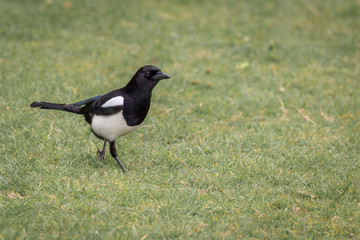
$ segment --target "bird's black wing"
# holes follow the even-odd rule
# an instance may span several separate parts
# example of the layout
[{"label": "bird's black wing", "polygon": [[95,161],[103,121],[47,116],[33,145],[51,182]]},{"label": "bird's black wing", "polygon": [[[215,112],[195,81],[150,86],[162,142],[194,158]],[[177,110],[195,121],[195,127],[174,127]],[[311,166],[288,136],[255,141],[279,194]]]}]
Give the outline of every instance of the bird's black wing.
[{"label": "bird's black wing", "polygon": [[90,113],[98,115],[111,115],[119,112],[124,109],[123,108],[124,96],[123,98],[120,94],[118,90],[113,91],[106,94],[78,102],[86,105],[81,109],[85,113]]},{"label": "bird's black wing", "polygon": [[77,102],[73,104],[74,106],[81,107],[81,106],[89,104],[101,98],[104,95],[100,95],[93,97]]}]

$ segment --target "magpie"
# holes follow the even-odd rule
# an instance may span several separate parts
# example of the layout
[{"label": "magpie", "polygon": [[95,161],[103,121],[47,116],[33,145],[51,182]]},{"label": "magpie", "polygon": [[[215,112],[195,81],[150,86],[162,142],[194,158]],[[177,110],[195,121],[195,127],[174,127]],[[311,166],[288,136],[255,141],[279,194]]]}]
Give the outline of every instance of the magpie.
[{"label": "magpie", "polygon": [[170,78],[170,76],[162,72],[158,67],[150,65],[146,65],[138,69],[138,70],[125,87],[112,91],[106,94],[93,97],[71,104],[61,104],[45,102],[31,102],[30,107],[34,108],[59,110],[73,113],[83,115],[85,120],[90,126],[91,131],[100,139],[104,140],[103,150],[98,149],[97,154],[102,162],[104,158],[107,141],[110,145],[109,149],[111,155],[117,162],[125,174],[125,169],[118,157],[115,142],[118,137],[125,135],[137,129],[144,120],[150,108],[151,94],[153,89],[160,80]]}]

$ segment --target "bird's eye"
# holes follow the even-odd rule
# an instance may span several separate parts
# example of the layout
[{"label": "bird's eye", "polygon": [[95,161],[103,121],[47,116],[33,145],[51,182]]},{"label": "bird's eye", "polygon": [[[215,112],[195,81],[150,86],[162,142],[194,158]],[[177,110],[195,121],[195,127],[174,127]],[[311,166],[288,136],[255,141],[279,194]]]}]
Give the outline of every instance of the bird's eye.
[{"label": "bird's eye", "polygon": [[146,77],[150,77],[150,71],[147,71],[145,74]]}]

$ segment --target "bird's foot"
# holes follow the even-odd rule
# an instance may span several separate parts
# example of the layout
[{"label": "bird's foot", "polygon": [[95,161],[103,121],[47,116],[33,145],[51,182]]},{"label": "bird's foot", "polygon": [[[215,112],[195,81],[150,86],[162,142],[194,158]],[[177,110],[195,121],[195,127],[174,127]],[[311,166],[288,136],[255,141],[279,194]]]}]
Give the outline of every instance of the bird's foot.
[{"label": "bird's foot", "polygon": [[103,149],[102,151],[99,149],[98,148],[97,154],[100,159],[101,163],[104,159],[105,155],[105,151]]},{"label": "bird's foot", "polygon": [[122,169],[123,173],[127,173],[126,172],[124,167],[117,156],[114,157]]}]

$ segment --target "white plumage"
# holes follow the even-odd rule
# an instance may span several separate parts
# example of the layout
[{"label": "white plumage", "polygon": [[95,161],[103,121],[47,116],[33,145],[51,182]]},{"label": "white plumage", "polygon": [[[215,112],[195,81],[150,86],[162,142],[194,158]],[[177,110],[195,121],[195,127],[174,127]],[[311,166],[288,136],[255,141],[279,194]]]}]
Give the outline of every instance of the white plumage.
[{"label": "white plumage", "polygon": [[105,108],[108,107],[122,106],[124,103],[124,98],[122,96],[119,96],[112,98],[105,102],[101,107]]},{"label": "white plumage", "polygon": [[98,135],[109,141],[113,141],[115,140],[119,137],[127,134],[131,132],[137,128],[139,126],[129,126],[127,125],[123,115],[123,111],[119,111],[121,112],[115,114],[106,116],[104,115],[94,115],[92,120],[91,127],[94,132]]},{"label": "white plumage", "polygon": [[[109,141],[114,141],[119,137],[128,134],[134,130],[139,126],[128,126],[125,120],[123,115],[123,111],[119,111],[121,112],[111,115],[94,115],[91,124],[91,129],[98,135]],[[101,106],[104,108],[109,107],[122,106],[124,102],[124,98],[120,96],[110,99]]]}]

